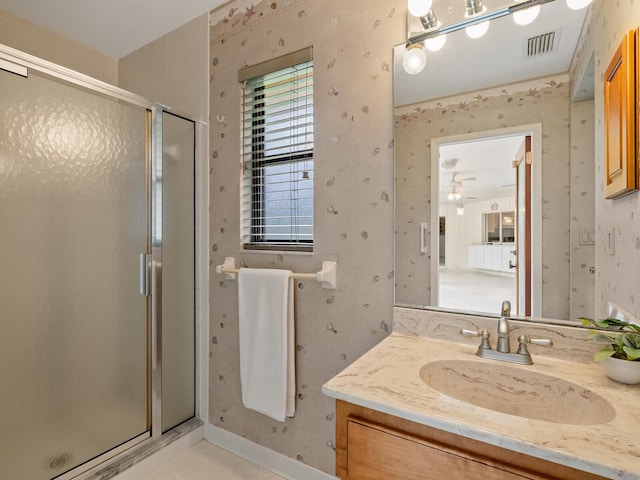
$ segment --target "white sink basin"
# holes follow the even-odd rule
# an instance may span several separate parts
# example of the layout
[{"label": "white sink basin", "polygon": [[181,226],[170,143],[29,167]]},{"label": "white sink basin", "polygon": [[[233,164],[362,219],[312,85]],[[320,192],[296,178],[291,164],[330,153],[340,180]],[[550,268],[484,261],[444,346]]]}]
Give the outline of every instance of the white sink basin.
[{"label": "white sink basin", "polygon": [[607,423],[614,419],[616,414],[613,408],[607,401],[591,390],[569,381],[537,372],[530,367],[516,367],[498,362],[489,363],[465,360],[455,362],[448,360],[430,362],[422,366],[419,373],[422,380],[431,388],[447,396],[484,408],[502,413],[560,424],[581,425],[594,425]]}]

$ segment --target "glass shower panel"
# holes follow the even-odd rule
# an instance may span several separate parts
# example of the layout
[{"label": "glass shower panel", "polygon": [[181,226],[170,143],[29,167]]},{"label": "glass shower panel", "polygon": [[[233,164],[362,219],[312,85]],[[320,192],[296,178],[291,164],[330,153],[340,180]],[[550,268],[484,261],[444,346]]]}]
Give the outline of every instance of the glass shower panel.
[{"label": "glass shower panel", "polygon": [[138,292],[138,255],[147,251],[146,165],[147,161],[147,111],[32,73],[28,79],[0,71],[0,432],[0,478],[38,480],[53,478],[148,431],[147,363],[147,299]]},{"label": "glass shower panel", "polygon": [[162,171],[155,174],[159,183],[157,190],[162,195],[162,226],[153,230],[162,233],[162,239],[155,238],[153,242],[162,241],[162,401],[161,427],[163,432],[190,418],[195,415],[195,206],[195,122],[164,112],[162,119],[163,149]]}]

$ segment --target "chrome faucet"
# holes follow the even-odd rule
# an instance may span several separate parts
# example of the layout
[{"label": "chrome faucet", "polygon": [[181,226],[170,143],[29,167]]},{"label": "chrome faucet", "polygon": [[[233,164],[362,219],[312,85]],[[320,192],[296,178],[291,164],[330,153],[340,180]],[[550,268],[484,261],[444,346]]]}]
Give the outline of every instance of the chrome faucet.
[{"label": "chrome faucet", "polygon": [[534,364],[527,348],[527,344],[533,344],[550,347],[554,343],[549,339],[536,339],[521,335],[518,338],[519,346],[516,353],[511,353],[509,335],[509,321],[511,306],[510,302],[505,300],[502,304],[500,318],[498,322],[497,331],[498,337],[496,350],[492,349],[489,341],[490,335],[486,329],[481,332],[463,329],[459,333],[466,336],[474,336],[481,337],[482,341],[476,353],[479,357],[528,365]]},{"label": "chrome faucet", "polygon": [[510,316],[511,306],[509,301],[506,300],[502,302],[501,312],[501,316],[498,322],[497,332],[498,336],[497,345],[497,351],[504,353],[510,353],[509,328],[509,324],[508,320]]}]

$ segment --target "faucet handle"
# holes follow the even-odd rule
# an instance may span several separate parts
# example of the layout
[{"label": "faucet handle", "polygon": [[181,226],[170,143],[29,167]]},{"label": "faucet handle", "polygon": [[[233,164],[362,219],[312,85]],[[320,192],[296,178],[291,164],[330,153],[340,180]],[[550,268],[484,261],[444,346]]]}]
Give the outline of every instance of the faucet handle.
[{"label": "faucet handle", "polygon": [[549,347],[553,346],[553,341],[550,339],[545,339],[527,338],[527,343],[547,347]]},{"label": "faucet handle", "polygon": [[460,331],[460,335],[466,336],[481,337],[482,339],[479,349],[491,349],[489,340],[490,336],[489,332],[485,328],[480,332],[472,330],[462,329]]},{"label": "faucet handle", "polygon": [[478,331],[465,329],[461,329],[459,333],[464,336],[480,337],[482,334],[482,333]]},{"label": "faucet handle", "polygon": [[530,338],[524,335],[520,335],[518,338],[519,346],[517,353],[524,354],[528,354],[527,344],[532,344],[547,347],[553,346],[553,343],[551,339],[546,339]]}]

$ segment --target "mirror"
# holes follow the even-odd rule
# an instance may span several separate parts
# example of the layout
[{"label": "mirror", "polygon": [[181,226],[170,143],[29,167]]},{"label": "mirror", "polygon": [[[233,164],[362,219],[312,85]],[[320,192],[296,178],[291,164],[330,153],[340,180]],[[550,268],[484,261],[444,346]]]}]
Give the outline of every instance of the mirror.
[{"label": "mirror", "polygon": [[[427,65],[419,74],[407,74],[402,65],[406,44],[394,47],[395,205],[395,305],[498,314],[502,300],[510,297],[516,315],[575,321],[580,316],[594,316],[595,210],[593,63],[577,66],[572,63],[587,10],[570,10],[562,0],[542,4],[536,21],[526,26],[516,25],[511,15],[491,20],[488,32],[481,39],[471,40],[462,29],[448,34],[443,48],[435,52],[427,51]],[[432,5],[437,16],[444,22],[454,23],[462,18],[465,4],[459,0],[438,0]],[[419,20],[412,17],[407,25],[410,32],[422,31]],[[484,1],[490,11],[514,2]]]}]

